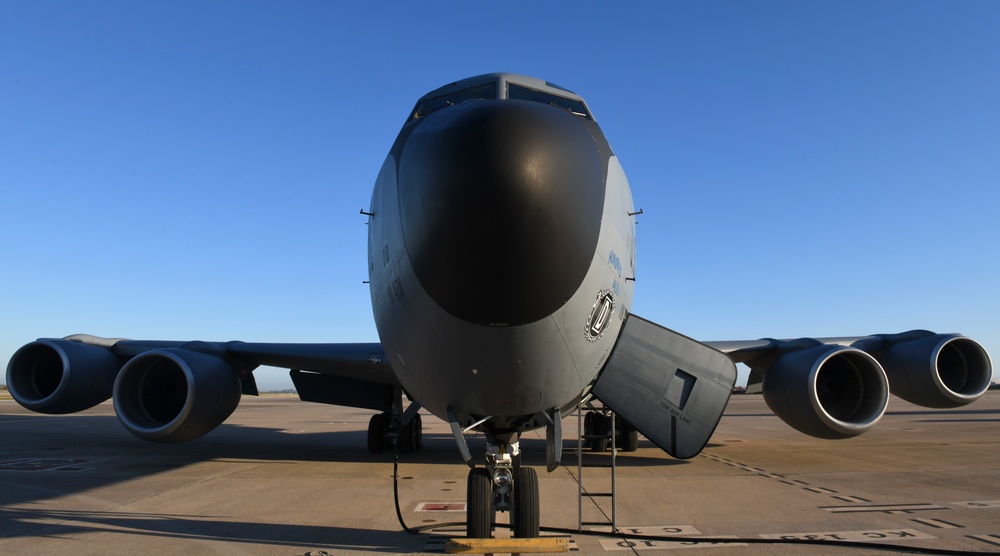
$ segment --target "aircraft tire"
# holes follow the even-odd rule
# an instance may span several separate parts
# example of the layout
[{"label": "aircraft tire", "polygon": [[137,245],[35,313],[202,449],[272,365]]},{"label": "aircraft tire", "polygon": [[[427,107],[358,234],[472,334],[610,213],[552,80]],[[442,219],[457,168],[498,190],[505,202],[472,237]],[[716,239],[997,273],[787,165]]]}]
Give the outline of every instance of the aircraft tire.
[{"label": "aircraft tire", "polygon": [[483,468],[471,469],[468,475],[467,486],[467,505],[466,509],[467,517],[467,538],[491,538],[492,530],[492,525],[495,515],[493,508],[492,478],[488,470]]},{"label": "aircraft tire", "polygon": [[[590,447],[593,452],[603,453],[608,449],[608,436],[610,429],[607,416],[599,412],[595,412],[592,421],[592,433],[595,437],[591,439]],[[595,436],[601,436],[598,438]]]},{"label": "aircraft tire", "polygon": [[368,429],[367,443],[369,452],[373,454],[379,454],[385,451],[388,446],[387,434],[389,422],[388,414],[381,413],[372,416],[369,422]]},{"label": "aircraft tire", "polygon": [[623,435],[622,450],[624,452],[635,452],[638,447],[638,431],[634,430],[630,430]]},{"label": "aircraft tire", "polygon": [[620,433],[621,445],[621,452],[633,452],[637,450],[638,446],[638,432],[632,424],[623,419],[618,418],[617,424],[617,428]]},{"label": "aircraft tire", "polygon": [[413,453],[421,447],[422,443],[422,424],[420,415],[416,414],[408,424],[400,428],[397,438],[399,445],[399,451],[402,453]]},{"label": "aircraft tire", "polygon": [[514,507],[512,513],[514,538],[539,538],[540,530],[539,490],[537,474],[534,468],[526,467],[520,467],[515,470],[513,489]]}]

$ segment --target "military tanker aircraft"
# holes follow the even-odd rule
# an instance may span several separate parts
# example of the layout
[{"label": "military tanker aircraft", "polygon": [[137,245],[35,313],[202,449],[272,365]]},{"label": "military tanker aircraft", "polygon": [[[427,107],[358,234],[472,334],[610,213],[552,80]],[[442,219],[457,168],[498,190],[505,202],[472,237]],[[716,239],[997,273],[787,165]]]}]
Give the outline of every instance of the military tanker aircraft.
[{"label": "military tanker aircraft", "polygon": [[[7,370],[7,386],[18,403],[37,412],[59,414],[82,411],[110,398],[125,429],[146,441],[171,443],[196,439],[218,426],[235,410],[242,394],[258,393],[252,371],[262,365],[288,368],[301,400],[376,410],[368,426],[368,450],[412,452],[421,446],[421,408],[450,424],[462,458],[471,466],[467,484],[467,532],[470,537],[490,537],[497,512],[510,511],[515,537],[537,537],[540,512],[536,469],[521,465],[519,436],[526,431],[545,428],[547,470],[552,471],[562,461],[562,417],[583,401],[598,399],[606,410],[587,413],[584,432],[592,449],[603,449],[612,422],[623,450],[634,450],[640,433],[677,459],[698,455],[716,427],[736,379],[737,361],[751,367],[749,389],[761,389],[769,407],[785,422],[807,435],[833,439],[855,436],[872,428],[884,413],[890,392],[921,406],[944,408],[971,403],[986,391],[992,374],[990,357],[980,344],[960,335],[922,331],[840,338],[698,342],[631,313],[636,265],[636,212],[625,172],[583,98],[549,81],[497,72],[456,81],[428,93],[416,102],[379,171],[367,211],[370,296],[380,342],[361,344],[288,344],[107,339],[84,335],[33,341],[14,353]],[[468,431],[482,432],[487,440],[484,459],[473,458],[465,438]]]}]

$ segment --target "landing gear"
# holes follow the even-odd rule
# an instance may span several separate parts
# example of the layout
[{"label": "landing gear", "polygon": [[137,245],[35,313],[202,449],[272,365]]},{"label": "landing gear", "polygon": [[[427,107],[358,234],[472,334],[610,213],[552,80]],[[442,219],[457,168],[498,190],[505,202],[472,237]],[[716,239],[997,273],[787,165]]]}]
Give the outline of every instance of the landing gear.
[{"label": "landing gear", "polygon": [[610,430],[609,420],[608,416],[601,412],[597,411],[591,411],[585,414],[584,421],[584,434],[586,438],[586,444],[592,452],[598,452],[602,453],[606,451],[608,447]]},{"label": "landing gear", "polygon": [[[399,451],[403,453],[412,453],[422,447],[422,421],[419,413],[414,414],[412,419],[407,424],[403,425],[402,396],[400,392],[398,400],[393,404],[391,411],[373,415],[369,422],[368,428],[367,443],[369,452],[373,454],[379,454],[393,447],[394,443],[398,444]],[[417,408],[411,405],[411,411]]]},{"label": "landing gear", "polygon": [[514,537],[521,538],[535,538],[539,536],[540,528],[539,509],[538,480],[535,468],[521,467],[516,470],[514,481],[514,506],[512,512],[512,520]]},{"label": "landing gear", "polygon": [[422,447],[422,422],[420,414],[416,414],[410,422],[400,427],[397,436],[396,441],[399,447],[399,451],[403,453],[412,453]]},{"label": "landing gear", "polygon": [[607,414],[601,411],[589,411],[584,416],[584,435],[586,439],[586,445],[592,452],[604,452],[608,449],[611,432],[611,418],[615,419],[616,446],[623,452],[635,452],[638,447],[638,431],[633,425],[619,416]]},{"label": "landing gear", "polygon": [[635,452],[638,447],[638,438],[639,434],[637,429],[629,422],[617,416],[616,417],[616,431],[619,435],[620,448],[622,452]]},{"label": "landing gear", "polygon": [[537,538],[540,531],[538,482],[536,470],[519,466],[520,454],[517,441],[508,444],[498,442],[488,433],[487,456],[487,467],[471,469],[468,478],[467,503],[467,537],[472,538],[491,538],[496,511],[505,512],[510,510],[514,536],[520,538]]},{"label": "landing gear", "polygon": [[388,413],[382,413],[371,416],[368,427],[367,443],[369,452],[373,454],[378,454],[384,452],[389,446],[391,441],[389,437],[389,428],[390,418]]},{"label": "landing gear", "polygon": [[492,526],[495,521],[495,511],[493,507],[493,480],[488,470],[483,468],[476,468],[469,471],[467,487],[467,538],[490,538],[492,533]]}]

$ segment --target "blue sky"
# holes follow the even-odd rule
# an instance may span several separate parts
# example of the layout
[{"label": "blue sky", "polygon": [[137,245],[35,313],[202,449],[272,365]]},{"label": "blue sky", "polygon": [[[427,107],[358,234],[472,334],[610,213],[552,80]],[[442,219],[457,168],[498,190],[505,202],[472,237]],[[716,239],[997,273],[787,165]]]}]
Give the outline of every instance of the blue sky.
[{"label": "blue sky", "polygon": [[[586,98],[627,172],[640,216],[634,312],[696,338],[708,340],[865,334],[923,328],[969,335],[1000,355],[1000,231],[1000,3],[994,2],[550,2],[386,4],[214,2],[122,3],[0,2],[0,364],[30,339],[80,333],[129,338],[328,342],[376,341],[366,280],[365,209],[378,168],[417,96],[446,83],[483,72],[510,71],[548,79]],[[262,374],[262,386],[280,388],[282,372]]]}]

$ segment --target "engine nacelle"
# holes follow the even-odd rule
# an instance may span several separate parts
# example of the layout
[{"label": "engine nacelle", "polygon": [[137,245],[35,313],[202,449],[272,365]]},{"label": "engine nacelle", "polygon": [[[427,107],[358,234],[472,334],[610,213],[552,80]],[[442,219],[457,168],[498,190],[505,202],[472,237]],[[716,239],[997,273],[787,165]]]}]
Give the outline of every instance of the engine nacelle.
[{"label": "engine nacelle", "polygon": [[114,385],[114,405],[118,418],[128,431],[145,440],[164,443],[182,442],[198,438],[214,429],[233,413],[240,401],[241,389],[239,374],[221,358],[180,348],[167,348],[145,352],[130,360],[122,369]]},{"label": "engine nacelle", "polygon": [[66,340],[50,339],[41,339],[21,347],[12,357],[7,368],[6,379],[8,388],[12,396],[19,404],[32,411],[50,414],[64,414],[85,410],[111,398],[115,378],[122,365],[118,358],[105,348]]},{"label": "engine nacelle", "polygon": [[980,344],[968,338],[955,334],[932,334],[928,332],[915,331],[897,337],[924,335],[915,339],[896,342],[878,358],[886,372],[892,393],[914,404],[934,408],[951,408],[964,405],[976,400],[988,389],[992,376],[992,366],[988,353]]},{"label": "engine nacelle", "polygon": [[880,365],[872,356],[858,349],[835,345],[819,345],[783,354],[767,371],[762,384],[765,401],[772,411],[790,426],[806,434],[819,438],[838,439],[859,435],[872,428],[882,416],[887,406],[889,391],[886,375]]}]

